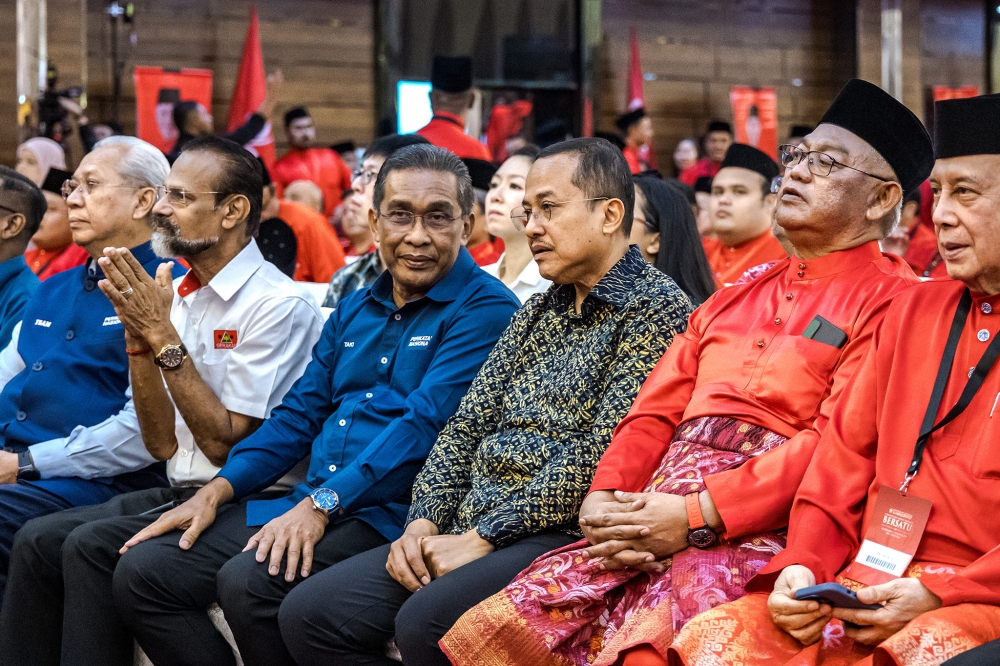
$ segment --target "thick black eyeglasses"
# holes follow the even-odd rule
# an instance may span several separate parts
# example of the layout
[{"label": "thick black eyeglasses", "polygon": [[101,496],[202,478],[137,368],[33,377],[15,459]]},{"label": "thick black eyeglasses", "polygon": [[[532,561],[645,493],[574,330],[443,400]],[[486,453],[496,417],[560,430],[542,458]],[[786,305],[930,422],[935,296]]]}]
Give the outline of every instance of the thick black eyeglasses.
[{"label": "thick black eyeglasses", "polygon": [[840,167],[847,168],[884,182],[893,182],[892,179],[869,173],[838,161],[827,154],[817,151],[804,151],[797,147],[785,144],[779,147],[781,163],[784,168],[793,168],[806,158],[809,171],[815,175],[823,177],[829,176],[834,167]]}]

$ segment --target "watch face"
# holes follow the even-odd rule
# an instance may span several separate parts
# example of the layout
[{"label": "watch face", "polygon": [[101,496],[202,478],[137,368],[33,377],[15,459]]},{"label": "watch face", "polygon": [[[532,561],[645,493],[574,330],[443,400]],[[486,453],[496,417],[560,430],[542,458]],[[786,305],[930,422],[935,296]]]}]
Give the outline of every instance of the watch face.
[{"label": "watch face", "polygon": [[688,543],[692,546],[698,548],[706,548],[714,544],[717,539],[716,533],[707,527],[703,527],[693,531],[688,536]]},{"label": "watch face", "polygon": [[339,506],[339,498],[336,492],[327,488],[319,488],[310,493],[310,496],[313,500],[316,506],[326,511],[331,511]]},{"label": "watch face", "polygon": [[164,348],[160,353],[159,358],[162,365],[167,368],[175,368],[179,366],[184,359],[184,353],[179,346],[170,345]]}]

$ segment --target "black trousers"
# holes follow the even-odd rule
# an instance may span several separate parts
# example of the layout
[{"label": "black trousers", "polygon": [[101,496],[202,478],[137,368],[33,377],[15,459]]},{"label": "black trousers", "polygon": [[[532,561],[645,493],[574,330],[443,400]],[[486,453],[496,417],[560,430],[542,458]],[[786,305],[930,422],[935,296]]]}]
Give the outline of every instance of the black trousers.
[{"label": "black trousers", "polygon": [[995,666],[1000,663],[1000,640],[995,640],[963,653],[944,662],[941,666]]},{"label": "black trousers", "polygon": [[394,637],[406,666],[448,666],[450,662],[438,646],[438,642],[460,616],[475,605],[501,590],[536,558],[550,551],[576,541],[576,537],[556,532],[547,532],[526,538],[463,566],[435,580],[414,595],[389,576],[386,567],[390,546],[384,546],[356,556],[327,569],[291,591],[281,605],[278,622],[286,645],[299,666],[396,665],[385,655],[387,642]]},{"label": "black trousers", "polygon": [[[228,644],[214,626],[204,610],[218,599],[247,666],[295,664],[282,643],[277,614],[285,595],[304,580],[298,574],[292,583],[285,583],[283,568],[275,578],[268,575],[266,563],[255,562],[255,551],[241,552],[260,527],[247,527],[245,502],[221,506],[214,522],[187,552],[178,548],[179,531],[143,542],[121,557],[113,575],[113,595],[120,617],[153,663],[162,666],[233,666],[236,661]],[[328,527],[323,538],[314,546],[314,573],[359,553],[385,544],[387,540],[374,528],[355,518]]]},{"label": "black trousers", "polygon": [[120,495],[102,504],[69,509],[31,520],[17,532],[11,552],[8,589],[0,616],[0,662],[6,666],[64,666],[92,664],[111,666],[131,666],[133,658],[133,640],[117,614],[111,596],[112,577],[118,558],[118,550],[126,540],[157,517],[136,515],[175,500],[182,500],[194,494],[195,489],[154,488]]}]

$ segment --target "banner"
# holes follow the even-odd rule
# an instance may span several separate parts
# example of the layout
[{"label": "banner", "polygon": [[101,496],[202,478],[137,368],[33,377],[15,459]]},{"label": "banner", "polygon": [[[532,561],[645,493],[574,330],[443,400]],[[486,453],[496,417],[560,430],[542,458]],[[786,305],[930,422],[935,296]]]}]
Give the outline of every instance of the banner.
[{"label": "banner", "polygon": [[970,85],[954,88],[943,86],[933,86],[933,102],[954,99],[959,99],[975,97],[979,95],[979,91],[978,86]]},{"label": "banner", "polygon": [[[251,6],[250,20],[235,84],[227,124],[227,132],[231,132],[243,125],[265,100],[267,91],[262,51],[259,34],[259,21],[255,6]],[[258,134],[245,147],[251,152],[261,157],[268,169],[273,168],[276,157],[271,123],[269,121]]]},{"label": "banner", "polygon": [[744,86],[734,86],[731,91],[730,97],[733,114],[735,141],[755,147],[777,160],[777,113],[776,92],[774,88],[752,88]]},{"label": "banner", "polygon": [[197,69],[165,70],[161,67],[137,66],[133,69],[136,94],[136,135],[166,153],[172,149],[178,136],[178,129],[174,126],[172,116],[173,105],[179,101],[196,101],[210,111],[212,98],[212,70]]}]

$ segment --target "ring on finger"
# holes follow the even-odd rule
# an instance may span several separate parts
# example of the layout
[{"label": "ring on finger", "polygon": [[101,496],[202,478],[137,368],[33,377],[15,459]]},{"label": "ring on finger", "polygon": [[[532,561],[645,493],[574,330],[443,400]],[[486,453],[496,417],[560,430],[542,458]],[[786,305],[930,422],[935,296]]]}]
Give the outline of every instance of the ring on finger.
[{"label": "ring on finger", "polygon": [[130,285],[127,289],[120,292],[123,297],[127,299],[128,298],[134,293],[134,289]]}]

